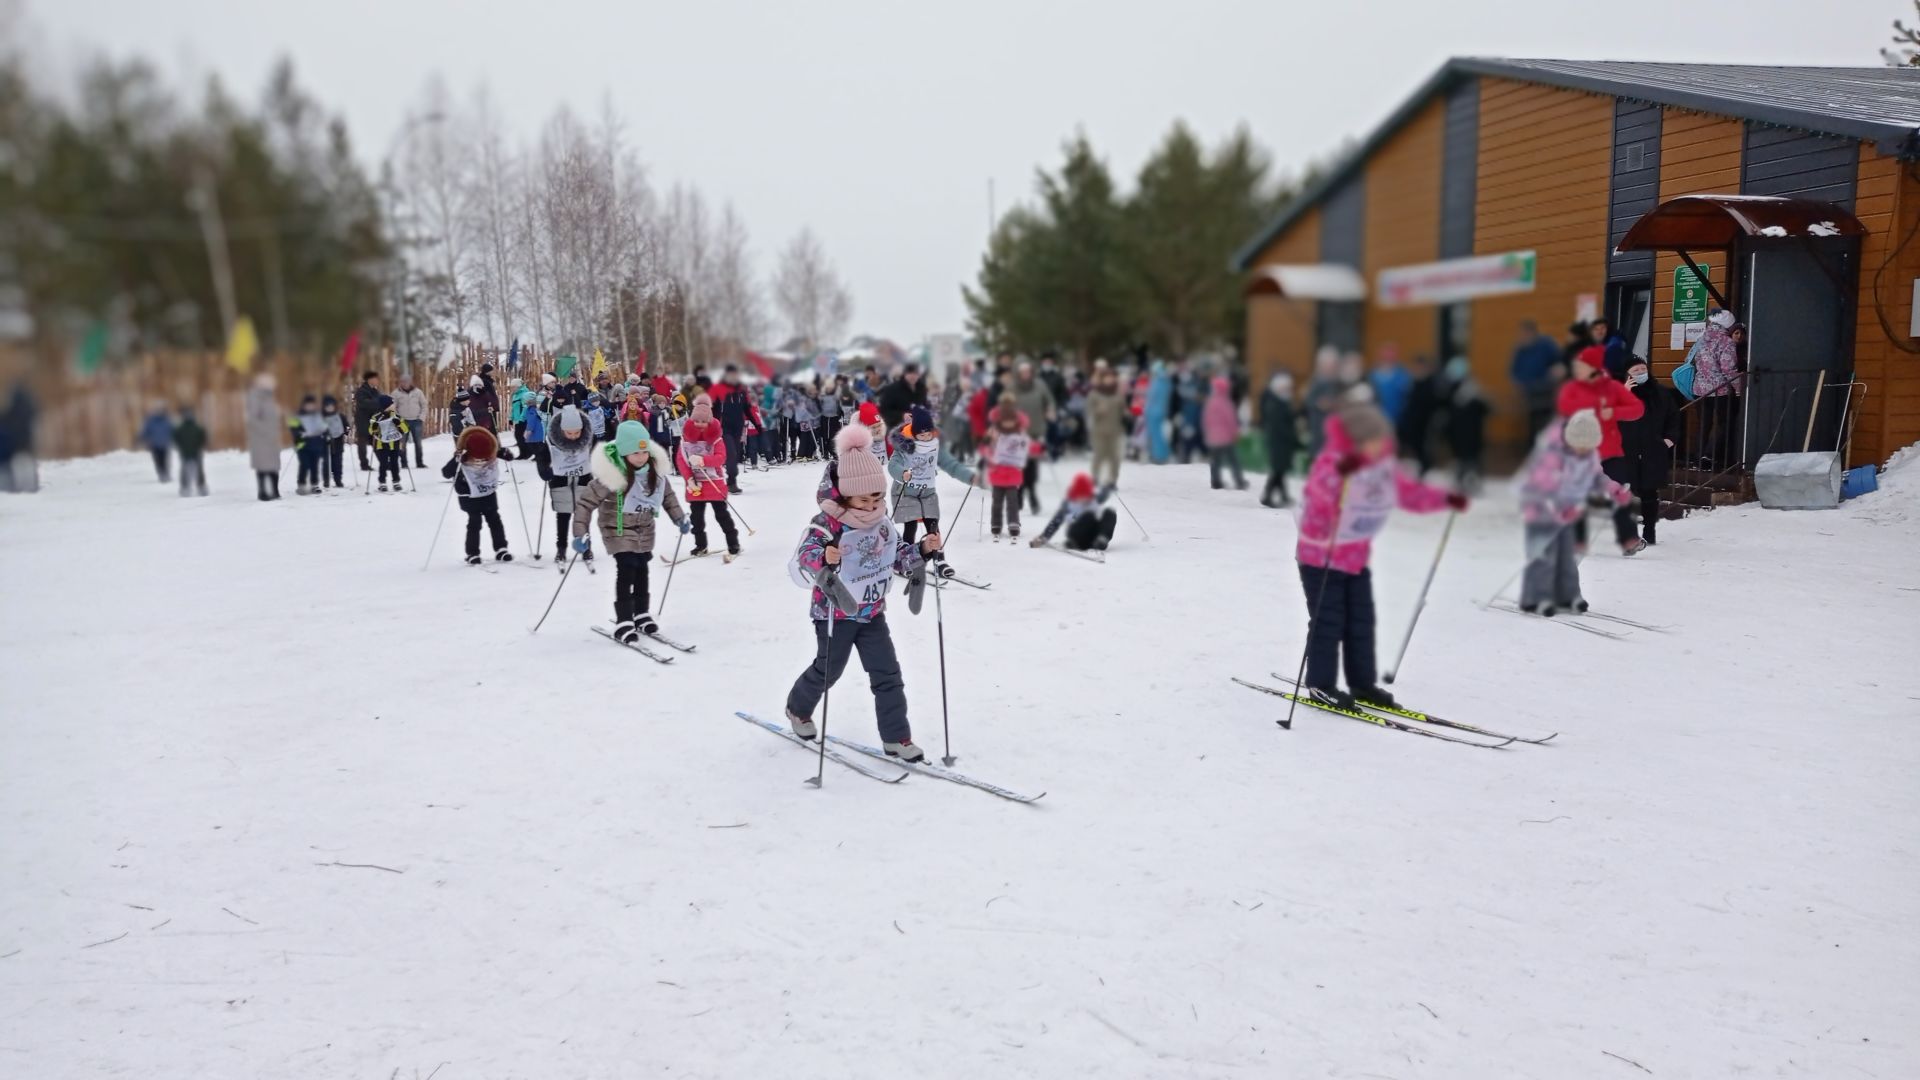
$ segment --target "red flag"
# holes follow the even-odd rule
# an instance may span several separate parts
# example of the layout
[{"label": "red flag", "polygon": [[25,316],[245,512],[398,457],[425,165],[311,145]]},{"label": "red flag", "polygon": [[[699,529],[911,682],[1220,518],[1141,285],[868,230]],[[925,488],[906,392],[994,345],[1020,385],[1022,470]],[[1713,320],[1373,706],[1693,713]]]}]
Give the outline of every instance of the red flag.
[{"label": "red flag", "polygon": [[357,355],[359,347],[359,333],[357,329],[350,334],[345,344],[341,355],[340,370],[343,374],[350,372],[353,362]]},{"label": "red flag", "polygon": [[747,351],[744,356],[755,366],[762,378],[771,380],[774,376],[774,369],[764,356],[752,351]]}]

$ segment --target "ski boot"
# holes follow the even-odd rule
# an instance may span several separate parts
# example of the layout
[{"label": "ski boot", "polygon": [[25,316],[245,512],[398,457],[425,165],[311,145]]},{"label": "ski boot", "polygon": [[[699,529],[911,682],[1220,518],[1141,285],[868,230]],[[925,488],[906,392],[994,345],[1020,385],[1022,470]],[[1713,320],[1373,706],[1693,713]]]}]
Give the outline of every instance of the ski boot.
[{"label": "ski boot", "polygon": [[495,560],[498,562],[509,562],[513,561],[513,557],[510,551],[502,549],[495,553]]},{"label": "ski boot", "polygon": [[956,572],[945,559],[939,559],[934,561],[934,571],[937,576],[944,579],[949,579],[955,576]]},{"label": "ski boot", "polygon": [[737,540],[728,545],[728,548],[723,558],[724,562],[729,564],[741,555],[741,546]]},{"label": "ski boot", "polygon": [[1362,688],[1356,688],[1352,694],[1352,698],[1356,703],[1382,708],[1389,709],[1397,707],[1397,702],[1391,693],[1378,686],[1371,686]]},{"label": "ski boot", "polygon": [[1537,602],[1532,604],[1522,605],[1520,609],[1526,613],[1551,618],[1556,614],[1556,610],[1552,604],[1545,602]]},{"label": "ski boot", "polygon": [[652,636],[659,632],[659,626],[656,620],[648,613],[643,612],[635,618],[633,625],[638,633],[642,635]]},{"label": "ski boot", "polygon": [[379,484],[378,490],[382,493],[385,493],[389,491],[389,487],[387,483],[383,482]]},{"label": "ski boot", "polygon": [[465,557],[465,563],[470,566],[480,566],[482,563],[481,557],[477,554],[473,555],[469,555]]},{"label": "ski boot", "polygon": [[1335,688],[1309,688],[1306,695],[1311,701],[1334,708],[1349,711],[1354,709],[1355,701],[1352,696]]},{"label": "ski boot", "polygon": [[704,557],[712,553],[704,544],[698,546],[690,552],[689,558],[697,558]]},{"label": "ski boot", "polygon": [[918,763],[926,761],[926,757],[923,751],[909,740],[904,740],[900,742],[884,742],[883,747],[884,752],[890,757],[896,758],[903,762],[910,763]]},{"label": "ski boot", "polygon": [[631,644],[637,642],[639,635],[634,623],[628,620],[623,620],[616,623],[613,632],[614,640],[624,644]]},{"label": "ski boot", "polygon": [[1585,614],[1589,609],[1589,603],[1583,598],[1576,598],[1571,604],[1567,605],[1567,610],[1575,614]]},{"label": "ski boot", "polygon": [[817,737],[817,728],[814,722],[809,718],[799,716],[789,709],[785,712],[794,733],[797,737],[806,740],[811,740]]}]

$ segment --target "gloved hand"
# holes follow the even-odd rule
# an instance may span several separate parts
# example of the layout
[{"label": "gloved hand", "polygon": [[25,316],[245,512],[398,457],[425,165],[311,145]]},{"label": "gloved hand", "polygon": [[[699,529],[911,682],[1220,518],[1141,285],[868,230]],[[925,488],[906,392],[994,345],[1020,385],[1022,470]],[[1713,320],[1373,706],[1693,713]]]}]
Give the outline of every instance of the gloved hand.
[{"label": "gloved hand", "polygon": [[571,546],[574,551],[582,555],[590,554],[591,546],[589,539],[585,536],[575,536],[571,542]]},{"label": "gloved hand", "polygon": [[1036,549],[1046,546],[1047,540],[1042,537],[1035,537],[1029,542],[1029,546]]},{"label": "gloved hand", "polygon": [[679,531],[683,536],[689,534],[692,530],[691,521],[684,517],[677,522]]},{"label": "gloved hand", "polygon": [[1364,458],[1356,453],[1349,452],[1340,456],[1336,463],[1336,469],[1339,475],[1346,477],[1360,470],[1365,464]]},{"label": "gloved hand", "polygon": [[694,467],[699,468],[704,466],[704,459],[703,455],[688,455],[687,459],[690,465]]},{"label": "gloved hand", "polygon": [[1469,498],[1463,493],[1455,492],[1449,494],[1446,498],[1446,504],[1452,511],[1463,512],[1469,508]]}]

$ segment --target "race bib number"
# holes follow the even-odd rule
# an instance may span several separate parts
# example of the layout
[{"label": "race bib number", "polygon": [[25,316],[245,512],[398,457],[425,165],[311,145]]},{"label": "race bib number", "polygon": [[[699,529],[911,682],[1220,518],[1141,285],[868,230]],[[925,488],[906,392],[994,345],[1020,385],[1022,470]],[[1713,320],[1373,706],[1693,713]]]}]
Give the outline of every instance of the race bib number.
[{"label": "race bib number", "polygon": [[999,466],[1024,469],[1029,456],[1031,440],[1029,436],[1023,433],[1002,433],[996,437],[993,448],[993,464]]},{"label": "race bib number", "polygon": [[381,441],[388,442],[398,441],[400,437],[399,426],[393,418],[383,418],[378,421],[378,427]]},{"label": "race bib number", "polygon": [[462,465],[461,470],[465,477],[471,497],[484,497],[492,494],[497,490],[499,483],[499,463],[495,461],[482,466]]},{"label": "race bib number", "polygon": [[839,543],[842,559],[838,573],[847,590],[864,606],[884,599],[893,580],[894,536],[891,523],[884,521],[869,529],[849,530],[840,537]]},{"label": "race bib number", "polygon": [[553,443],[551,452],[552,471],[558,475],[576,477],[585,475],[589,469],[591,449],[585,446],[575,449],[568,449]]},{"label": "race bib number", "polygon": [[1341,544],[1370,540],[1380,532],[1397,503],[1396,483],[1393,462],[1388,458],[1357,471],[1348,479],[1335,542]]}]

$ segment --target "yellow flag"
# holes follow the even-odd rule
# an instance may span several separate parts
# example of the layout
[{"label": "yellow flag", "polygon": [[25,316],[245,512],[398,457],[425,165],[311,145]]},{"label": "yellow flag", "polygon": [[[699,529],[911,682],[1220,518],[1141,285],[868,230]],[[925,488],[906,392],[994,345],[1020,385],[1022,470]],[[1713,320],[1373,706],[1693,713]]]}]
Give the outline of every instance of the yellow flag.
[{"label": "yellow flag", "polygon": [[236,321],[231,331],[226,355],[227,363],[237,371],[244,373],[249,370],[252,361],[259,348],[259,342],[250,318],[241,315]]},{"label": "yellow flag", "polygon": [[596,348],[593,355],[589,376],[589,381],[595,379],[605,370],[607,365],[605,357],[600,349]]}]

